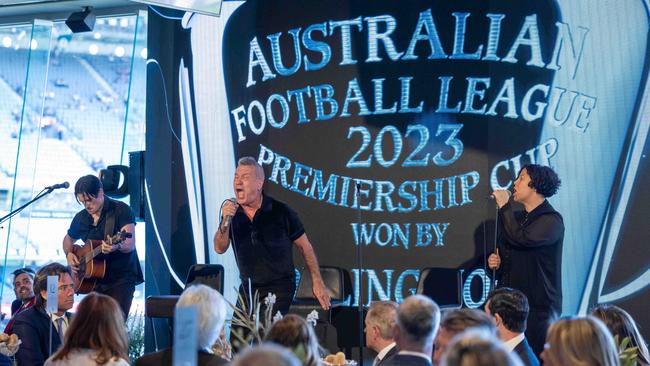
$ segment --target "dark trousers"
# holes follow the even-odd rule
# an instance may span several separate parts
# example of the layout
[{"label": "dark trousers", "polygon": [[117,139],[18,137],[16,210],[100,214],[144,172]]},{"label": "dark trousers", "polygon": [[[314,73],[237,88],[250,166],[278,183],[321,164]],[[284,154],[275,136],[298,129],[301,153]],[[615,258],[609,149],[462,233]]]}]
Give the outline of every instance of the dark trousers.
[{"label": "dark trousers", "polygon": [[127,283],[107,284],[99,284],[95,287],[95,291],[102,294],[109,296],[117,301],[123,313],[123,317],[126,322],[131,306],[134,295],[135,288],[135,284],[132,282],[125,282]]},{"label": "dark trousers", "polygon": [[544,347],[547,331],[551,324],[558,318],[558,314],[552,310],[548,311],[542,311],[531,309],[528,316],[527,323],[527,328],[525,332],[525,335],[533,351],[539,359]]}]

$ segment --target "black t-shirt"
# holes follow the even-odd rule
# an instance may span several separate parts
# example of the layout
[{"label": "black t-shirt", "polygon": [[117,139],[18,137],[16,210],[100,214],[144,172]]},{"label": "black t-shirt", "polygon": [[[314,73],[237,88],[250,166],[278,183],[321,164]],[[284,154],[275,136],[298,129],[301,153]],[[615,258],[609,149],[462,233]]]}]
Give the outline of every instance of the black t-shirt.
[{"label": "black t-shirt", "polygon": [[251,221],[240,206],[232,220],[232,241],[240,272],[240,278],[244,281],[251,280],[253,284],[257,286],[266,285],[283,281],[295,281],[295,274],[292,250],[294,241],[305,233],[303,226],[296,213],[285,204],[263,194],[262,204]]},{"label": "black t-shirt", "polygon": [[[113,229],[111,235],[118,233],[124,225],[135,224],[135,218],[129,206],[120,201],[113,200],[105,196],[100,218],[95,227],[93,217],[84,209],[77,213],[73,219],[67,233],[74,241],[80,240],[85,241],[89,239],[98,240],[105,240],[105,226],[107,218],[107,214],[112,211],[115,217],[115,224]],[[107,267],[105,277],[97,282],[100,285],[107,285],[120,284],[132,282],[138,284],[143,282],[143,278],[137,253],[135,249],[129,253],[124,253],[117,251],[110,253],[106,255],[102,254],[98,255],[96,259],[106,259]]]}]

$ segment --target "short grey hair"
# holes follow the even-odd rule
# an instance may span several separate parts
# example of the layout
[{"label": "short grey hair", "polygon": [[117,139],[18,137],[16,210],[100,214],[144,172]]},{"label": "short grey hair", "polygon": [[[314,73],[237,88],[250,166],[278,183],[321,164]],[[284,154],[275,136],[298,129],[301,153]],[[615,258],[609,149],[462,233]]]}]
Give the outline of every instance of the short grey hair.
[{"label": "short grey hair", "polygon": [[378,326],[380,331],[380,336],[384,339],[388,340],[393,338],[393,328],[397,321],[398,304],[393,301],[376,301],[371,303],[366,319],[368,323],[374,324]]},{"label": "short grey hair", "polygon": [[398,310],[397,323],[401,331],[400,334],[409,342],[423,345],[432,342],[434,337],[437,332],[440,320],[440,310],[437,304],[429,298],[420,294],[407,297],[400,305]]},{"label": "short grey hair", "polygon": [[266,179],[265,178],[265,174],[264,171],[262,167],[257,161],[256,159],[250,156],[246,156],[239,159],[238,162],[237,166],[252,166],[255,168],[257,176],[262,180]]},{"label": "short grey hair", "polygon": [[302,366],[297,357],[287,349],[274,344],[267,343],[262,345],[252,347],[245,350],[236,357],[231,364],[233,366]]},{"label": "short grey hair", "polygon": [[176,307],[195,305],[197,309],[198,337],[198,346],[200,350],[209,349],[217,340],[224,325],[226,317],[226,302],[219,292],[205,285],[199,284],[188,286],[179,297]]}]

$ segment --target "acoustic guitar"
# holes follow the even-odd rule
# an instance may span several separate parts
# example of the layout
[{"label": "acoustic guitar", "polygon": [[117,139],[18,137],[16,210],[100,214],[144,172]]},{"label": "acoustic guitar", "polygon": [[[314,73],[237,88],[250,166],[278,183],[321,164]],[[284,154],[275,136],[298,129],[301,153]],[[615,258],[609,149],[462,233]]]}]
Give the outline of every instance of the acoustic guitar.
[{"label": "acoustic guitar", "polygon": [[[105,277],[107,264],[105,259],[95,259],[98,255],[102,254],[101,245],[102,247],[102,240],[89,239],[82,245],[73,245],[72,251],[79,260],[79,271],[73,276],[73,280],[76,294],[86,294],[92,292],[98,280]],[[126,239],[132,237],[132,233],[122,231],[107,239],[106,242],[111,242],[115,245],[120,243]]]}]

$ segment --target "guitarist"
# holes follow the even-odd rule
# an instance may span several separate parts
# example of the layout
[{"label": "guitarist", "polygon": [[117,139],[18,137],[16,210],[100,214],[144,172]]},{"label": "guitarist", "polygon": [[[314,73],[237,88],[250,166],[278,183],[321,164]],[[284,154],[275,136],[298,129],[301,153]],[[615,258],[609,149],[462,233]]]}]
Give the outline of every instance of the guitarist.
[{"label": "guitarist", "polygon": [[[90,239],[102,240],[102,254],[98,255],[96,259],[106,259],[106,272],[104,278],[98,280],[94,290],[109,296],[116,300],[121,307],[125,320],[128,315],[136,285],[144,281],[135,245],[135,218],[129,206],[122,202],[111,199],[104,195],[102,184],[98,177],[91,175],[87,175],[80,178],[75,185],[75,195],[78,202],[85,208],[76,214],[63,240],[63,249],[66,254],[67,261],[76,276],[79,269],[79,259],[73,252],[73,244],[78,240],[86,241]],[[133,235],[118,244],[113,244],[105,239],[121,231],[125,231]]]}]

